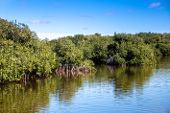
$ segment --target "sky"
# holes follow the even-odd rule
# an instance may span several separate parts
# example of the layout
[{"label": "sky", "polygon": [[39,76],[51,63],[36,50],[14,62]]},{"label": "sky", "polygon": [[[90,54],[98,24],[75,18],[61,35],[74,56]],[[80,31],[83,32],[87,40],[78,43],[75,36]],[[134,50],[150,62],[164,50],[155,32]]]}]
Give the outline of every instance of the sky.
[{"label": "sky", "polygon": [[51,40],[56,38],[70,35],[81,34],[89,35],[92,34],[99,33],[103,35],[112,35],[116,32],[117,33],[133,33],[131,34],[142,32],[152,32],[163,33],[165,32],[170,33],[170,0],[0,0],[0,17],[9,20],[7,21],[17,20],[18,22],[27,24],[31,30],[36,32],[40,39],[47,38]]}]

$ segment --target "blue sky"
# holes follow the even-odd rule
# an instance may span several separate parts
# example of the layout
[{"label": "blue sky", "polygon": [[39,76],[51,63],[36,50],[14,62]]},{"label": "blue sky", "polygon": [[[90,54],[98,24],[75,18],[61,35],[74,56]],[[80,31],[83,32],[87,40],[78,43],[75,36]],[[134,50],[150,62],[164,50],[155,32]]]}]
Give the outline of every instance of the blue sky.
[{"label": "blue sky", "polygon": [[41,39],[46,37],[50,39],[59,37],[64,36],[78,34],[89,34],[100,33],[104,35],[113,35],[114,32],[121,33],[127,33],[150,32],[160,32],[158,33],[170,32],[170,0],[0,0],[0,17],[7,19],[10,21],[15,19],[19,22],[27,24],[31,30],[35,31]]}]

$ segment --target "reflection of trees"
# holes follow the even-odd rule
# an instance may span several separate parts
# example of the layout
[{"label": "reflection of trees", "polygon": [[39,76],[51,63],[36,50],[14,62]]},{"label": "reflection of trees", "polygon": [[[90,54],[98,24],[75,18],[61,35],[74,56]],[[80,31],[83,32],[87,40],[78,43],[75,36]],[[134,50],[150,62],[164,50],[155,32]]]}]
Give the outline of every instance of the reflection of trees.
[{"label": "reflection of trees", "polygon": [[[63,102],[65,104],[69,104],[69,103],[75,95],[76,92],[82,87],[83,87],[83,83],[87,83],[90,87],[91,84],[96,86],[101,85],[97,83],[102,83],[111,84],[114,88],[114,93],[116,97],[121,97],[125,95],[132,95],[136,89],[138,93],[144,87],[144,83],[149,80],[150,76],[154,75],[153,74],[154,69],[155,65],[153,66],[132,66],[122,67],[110,66],[103,65],[99,66],[96,66],[97,72],[95,73],[91,73],[87,75],[76,75],[72,76],[71,74],[66,74],[66,76],[59,76],[55,75],[48,77],[44,79],[37,79],[32,81],[25,86],[23,85],[25,84],[13,84],[13,83],[6,85],[0,86],[0,112],[38,112],[40,108],[46,108],[49,102],[49,96],[50,94],[54,94],[59,100],[59,102]],[[163,67],[164,64],[169,65],[168,62],[170,61],[170,57],[165,57],[157,60],[160,64],[156,65],[158,69],[161,68],[168,69],[165,67]]]},{"label": "reflection of trees", "polygon": [[[166,69],[170,69],[170,56],[163,56],[165,57],[161,56],[160,57],[156,57],[156,59],[158,63],[158,66],[157,64],[156,69],[160,69],[161,68]],[[163,65],[162,66],[162,64],[163,64]]]},{"label": "reflection of trees", "polygon": [[99,65],[101,66],[96,66],[97,71],[94,77],[93,74],[89,75],[85,77],[89,84],[100,83],[108,83],[113,84],[114,88],[115,86],[114,90],[115,96],[119,97],[120,96],[126,95],[130,95],[133,93],[134,89],[139,90],[137,89],[141,89],[145,86],[143,86],[146,81],[149,80],[150,76],[153,76],[153,68],[156,66],[129,66],[125,67],[113,66]]},{"label": "reflection of trees", "polygon": [[[130,94],[134,93],[133,92],[134,87],[136,89],[142,89],[145,81],[146,81],[151,77],[149,76],[153,75],[153,70],[154,66],[132,66],[128,67],[112,67],[113,71],[113,73],[109,75],[109,79],[116,81],[114,82],[115,88],[115,95],[118,96]],[[110,69],[112,68],[110,67],[109,67]]]},{"label": "reflection of trees", "polygon": [[75,91],[76,93],[81,86],[82,88],[82,85],[83,81],[82,76],[70,76],[66,77],[60,76],[62,77],[53,76],[56,77],[52,79],[55,80],[57,80],[56,87],[56,91],[57,91],[56,93],[58,97],[60,102],[64,102],[66,103],[72,100],[70,99],[75,95]]},{"label": "reflection of trees", "polygon": [[57,76],[56,75],[43,79],[39,79],[27,82],[26,86],[23,85],[25,84],[17,84],[13,83],[6,85],[0,86],[0,112],[35,112],[39,111],[39,108],[45,108],[46,106],[49,102],[49,95],[50,93],[55,94],[57,94],[58,97],[60,102],[64,102],[66,103],[69,101],[71,101],[71,99],[75,94],[75,93],[78,89],[78,88],[82,86],[82,76],[67,76],[69,77]]},{"label": "reflection of trees", "polygon": [[9,85],[0,86],[0,112],[29,112],[36,112],[38,111],[38,107],[45,107],[46,105],[49,101],[49,93],[50,85],[47,84],[48,79],[43,79],[45,80],[39,80],[35,81],[29,85],[25,86],[22,84],[7,84]]}]

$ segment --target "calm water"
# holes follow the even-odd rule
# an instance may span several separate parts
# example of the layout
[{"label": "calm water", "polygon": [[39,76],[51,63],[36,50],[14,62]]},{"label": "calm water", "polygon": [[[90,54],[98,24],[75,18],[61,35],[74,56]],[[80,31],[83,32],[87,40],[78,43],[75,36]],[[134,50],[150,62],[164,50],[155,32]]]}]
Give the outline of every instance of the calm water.
[{"label": "calm water", "polygon": [[48,78],[43,78],[32,81],[27,84],[18,84],[14,83],[6,85],[0,86],[0,112],[4,113],[11,112],[48,112],[52,113],[56,112],[58,113],[62,112],[81,113],[119,113],[119,112],[124,113],[170,113],[170,57],[165,57],[163,58],[157,58],[158,63],[154,66],[132,67],[125,67],[101,66],[97,66],[97,73],[93,74],[77,76],[63,77],[58,76],[54,75]]}]

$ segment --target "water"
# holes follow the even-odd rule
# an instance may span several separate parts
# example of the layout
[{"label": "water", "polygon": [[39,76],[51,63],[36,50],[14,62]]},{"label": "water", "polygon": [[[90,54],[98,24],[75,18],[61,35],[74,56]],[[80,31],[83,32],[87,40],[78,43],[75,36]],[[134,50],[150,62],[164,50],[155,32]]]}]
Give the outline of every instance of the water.
[{"label": "water", "polygon": [[64,113],[62,112],[75,113],[105,113],[103,112],[111,113],[115,112],[130,113],[169,113],[170,111],[170,57],[165,57],[161,58],[157,58],[158,63],[153,66],[147,66],[137,67],[133,66],[129,67],[119,67],[107,66],[103,65],[101,66],[97,66],[97,73],[93,74],[65,77],[54,75],[50,77],[33,80],[26,84],[18,83],[13,83],[1,86],[0,87],[0,112],[5,113],[9,112],[12,113],[21,112],[25,113],[29,112]]}]

